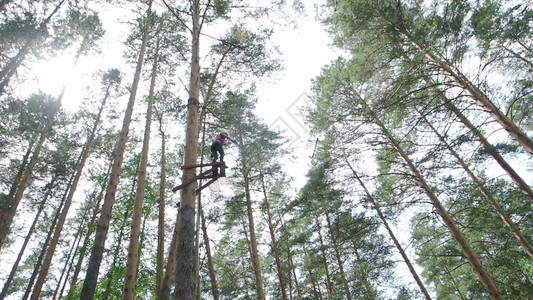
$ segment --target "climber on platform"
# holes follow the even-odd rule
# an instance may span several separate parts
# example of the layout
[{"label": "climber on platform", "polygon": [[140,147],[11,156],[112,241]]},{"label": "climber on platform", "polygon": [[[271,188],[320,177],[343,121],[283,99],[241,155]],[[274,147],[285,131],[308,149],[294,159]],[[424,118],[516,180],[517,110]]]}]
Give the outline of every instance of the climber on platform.
[{"label": "climber on platform", "polygon": [[225,140],[228,139],[228,134],[224,132],[222,132],[215,137],[215,139],[212,144],[210,150],[211,150],[211,154],[212,162],[215,162],[218,158],[218,154],[220,154],[220,162],[224,162],[224,151],[223,147],[225,144]]}]

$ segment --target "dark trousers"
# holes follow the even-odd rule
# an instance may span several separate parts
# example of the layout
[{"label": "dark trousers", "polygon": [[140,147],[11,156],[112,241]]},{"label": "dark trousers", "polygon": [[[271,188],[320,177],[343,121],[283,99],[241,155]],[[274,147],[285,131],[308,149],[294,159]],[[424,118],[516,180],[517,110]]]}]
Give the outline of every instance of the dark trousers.
[{"label": "dark trousers", "polygon": [[214,142],[213,142],[210,149],[211,151],[211,157],[213,162],[217,160],[218,156],[219,153],[220,155],[220,161],[222,162],[224,158],[224,152],[223,147],[221,143],[217,141],[216,141]]}]

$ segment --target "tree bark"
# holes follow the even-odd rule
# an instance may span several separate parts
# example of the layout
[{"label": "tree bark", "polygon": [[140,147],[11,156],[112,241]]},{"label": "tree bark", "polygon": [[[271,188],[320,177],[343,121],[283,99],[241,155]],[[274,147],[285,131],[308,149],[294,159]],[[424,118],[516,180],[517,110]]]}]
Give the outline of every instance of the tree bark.
[{"label": "tree bark", "polygon": [[[195,181],[187,185],[181,190],[181,203],[179,215],[178,242],[176,257],[177,264],[176,269],[176,285],[175,300],[193,300],[195,287],[194,276],[194,232],[195,206],[197,182]],[[184,165],[194,165],[197,161],[199,118],[198,114],[199,106],[200,76],[199,51],[199,38],[201,29],[200,18],[200,4],[199,0],[191,0],[192,22],[191,66],[190,75],[189,97],[187,105],[187,118],[184,160]],[[195,177],[196,170],[192,168],[183,170],[182,183],[184,183]]]},{"label": "tree bark", "polygon": [[86,275],[80,298],[83,300],[92,300],[94,296],[101,262],[104,250],[105,242],[111,218],[112,209],[120,177],[126,144],[128,138],[130,122],[131,124],[134,103],[142,69],[148,36],[152,0],[150,0],[143,35],[142,42],[137,63],[135,74],[131,89],[130,95],[117,145],[114,151],[113,166],[110,176],[98,225]]}]

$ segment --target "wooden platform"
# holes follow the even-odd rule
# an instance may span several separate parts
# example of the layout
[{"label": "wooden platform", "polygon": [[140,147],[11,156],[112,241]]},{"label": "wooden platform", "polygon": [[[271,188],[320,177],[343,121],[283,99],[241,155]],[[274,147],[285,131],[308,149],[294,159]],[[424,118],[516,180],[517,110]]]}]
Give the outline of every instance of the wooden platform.
[{"label": "wooden platform", "polygon": [[[196,190],[196,193],[198,193],[205,188],[217,180],[218,178],[226,176],[225,172],[226,166],[224,162],[213,162],[213,163],[190,165],[183,165],[180,169],[189,169],[203,167],[211,167],[203,172],[173,188],[172,191],[175,192],[196,181],[200,179],[211,179]],[[215,176],[215,171],[217,173]]]}]

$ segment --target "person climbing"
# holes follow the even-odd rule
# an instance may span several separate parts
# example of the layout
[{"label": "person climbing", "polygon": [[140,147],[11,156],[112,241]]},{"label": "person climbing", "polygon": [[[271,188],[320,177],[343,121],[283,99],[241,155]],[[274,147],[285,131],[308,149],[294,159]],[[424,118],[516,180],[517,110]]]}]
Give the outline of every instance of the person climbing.
[{"label": "person climbing", "polygon": [[218,158],[218,154],[220,154],[220,162],[224,162],[224,151],[223,146],[225,145],[225,141],[228,137],[228,135],[226,132],[222,132],[216,136],[211,146],[211,157],[213,162],[215,162]]},{"label": "person climbing", "polygon": [[[226,132],[222,132],[216,136],[210,148],[212,161],[214,164],[218,158],[218,154],[220,154],[220,162],[224,162],[224,151],[223,146],[225,145],[225,141],[228,137],[228,135]],[[213,176],[218,176],[218,169],[215,165],[214,167]]]}]

